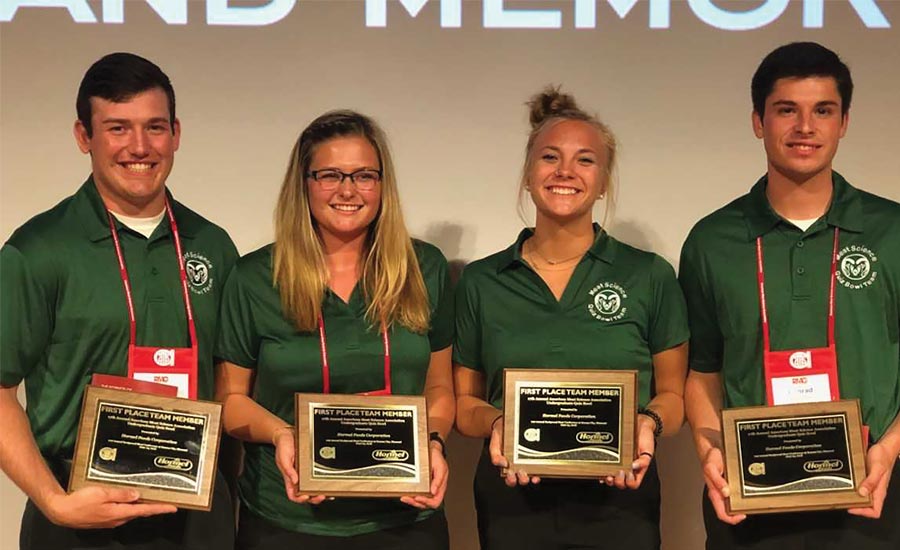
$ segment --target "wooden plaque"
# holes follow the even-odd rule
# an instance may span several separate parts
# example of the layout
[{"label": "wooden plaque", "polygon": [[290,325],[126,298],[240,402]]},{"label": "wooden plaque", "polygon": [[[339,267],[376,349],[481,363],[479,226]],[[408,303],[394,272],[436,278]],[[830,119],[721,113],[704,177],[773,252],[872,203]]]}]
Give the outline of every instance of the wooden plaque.
[{"label": "wooden plaque", "polygon": [[398,497],[430,494],[430,461],[426,403],[424,396],[375,396],[296,393],[295,398],[296,409],[298,490],[299,494],[353,497]]},{"label": "wooden plaque", "polygon": [[596,478],[631,471],[636,449],[636,418],[637,372],[632,370],[609,371],[578,369],[504,369],[504,426],[503,451],[511,469],[522,469],[530,475],[569,478]]},{"label": "wooden plaque", "polygon": [[68,488],[69,492],[91,485],[129,487],[139,489],[141,501],[173,504],[178,507],[209,511],[211,507],[220,434],[221,404],[93,386],[88,386],[85,391]]},{"label": "wooden plaque", "polygon": [[778,512],[809,511],[870,506],[872,498],[860,496],[857,491],[865,476],[865,454],[858,400],[726,409],[722,411],[723,440],[730,497],[726,502],[729,513],[760,514]]}]

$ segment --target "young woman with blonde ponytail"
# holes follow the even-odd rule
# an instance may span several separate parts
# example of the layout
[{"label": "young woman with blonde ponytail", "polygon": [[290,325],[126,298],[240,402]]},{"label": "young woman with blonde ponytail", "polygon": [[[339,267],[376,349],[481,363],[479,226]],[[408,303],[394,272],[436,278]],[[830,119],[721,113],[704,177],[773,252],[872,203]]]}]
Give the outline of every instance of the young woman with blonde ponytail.
[{"label": "young woman with blonde ponytail", "polygon": [[[474,482],[481,550],[555,549],[560,548],[642,550],[659,549],[659,485],[654,458],[656,435],[676,433],[683,422],[683,389],[687,366],[687,322],[684,301],[672,267],[657,255],[635,249],[614,239],[593,218],[594,204],[605,201],[608,214],[613,191],[611,175],[615,165],[616,142],[608,127],[579,108],[573,98],[551,87],[530,100],[530,131],[519,197],[530,196],[536,210],[535,227],[523,229],[512,247],[466,266],[456,291],[456,335],[454,343],[454,374],[457,396],[457,427],[462,434],[486,439]],[[497,469],[509,465],[500,448],[505,418],[502,413],[504,368],[638,369],[638,445],[634,462],[628,470],[599,480],[541,480],[523,470],[510,471],[502,478]]]},{"label": "young woman with blonde ponytail", "polygon": [[[447,523],[440,507],[446,487],[448,471],[442,444],[452,426],[455,409],[451,375],[452,308],[446,260],[436,247],[410,238],[402,218],[393,164],[384,133],[371,118],[351,111],[334,111],[318,117],[302,132],[292,152],[275,213],[275,242],[240,259],[225,287],[216,356],[221,359],[217,372],[217,396],[224,404],[223,421],[225,432],[246,442],[245,466],[239,482],[241,509],[238,547],[248,549],[293,548],[392,549],[448,549]],[[426,395],[431,431],[432,496],[398,499],[357,499],[298,496],[294,431],[291,427],[294,392]]]}]

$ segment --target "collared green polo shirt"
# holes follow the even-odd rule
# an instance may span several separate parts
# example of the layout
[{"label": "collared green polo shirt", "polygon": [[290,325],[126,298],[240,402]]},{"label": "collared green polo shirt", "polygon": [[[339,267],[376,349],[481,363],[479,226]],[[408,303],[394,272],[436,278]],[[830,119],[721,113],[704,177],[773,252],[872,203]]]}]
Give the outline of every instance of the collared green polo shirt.
[{"label": "collared green polo shirt", "polygon": [[[223,298],[221,326],[215,356],[239,366],[255,370],[254,400],[290,424],[294,424],[294,392],[323,392],[322,364],[318,331],[301,334],[282,314],[280,295],[273,285],[272,246],[268,245],[241,258],[228,280]],[[282,476],[275,465],[273,445],[245,443],[246,455],[239,486],[242,502],[254,513],[285,529],[318,535],[349,536],[412,523],[429,516],[433,511],[421,512],[394,499],[338,499],[313,506],[295,504],[287,499]],[[365,317],[366,303],[360,289],[355,287],[347,304],[329,290],[325,294],[323,311],[330,376],[331,392],[349,394],[384,389],[384,350],[380,327],[370,327]],[[392,392],[397,395],[423,395],[430,354],[452,344],[452,296],[449,291],[447,262],[439,250],[430,244],[413,241],[431,306],[431,326],[428,334],[416,334],[397,324],[389,331]]]},{"label": "collared green polo shirt", "polygon": [[595,226],[596,240],[577,266],[559,302],[540,277],[521,257],[521,244],[534,233],[529,229],[523,230],[514,244],[505,250],[472,263],[465,268],[456,289],[456,335],[454,345],[454,363],[483,373],[486,379],[487,399],[494,407],[503,408],[503,368],[539,368],[632,369],[639,371],[639,403],[643,405],[651,399],[653,374],[652,355],[683,343],[689,338],[685,304],[672,267],[662,258],[619,242]]},{"label": "collared green polo shirt", "polygon": [[841,175],[833,173],[833,200],[826,214],[805,231],[782,219],[770,206],[765,194],[767,177],[760,179],[749,192],[698,222],[683,245],[679,276],[688,304],[691,328],[690,367],[698,372],[722,372],[726,407],[765,405],[765,380],[763,366],[761,321],[756,270],[756,237],[762,236],[766,294],[772,350],[827,346],[828,299],[834,228],[840,229],[835,302],[837,356],[841,398],[860,398],[864,420],[877,440],[900,410],[900,348],[898,344],[898,311],[900,307],[900,205],[852,187]]},{"label": "collared green polo shirt", "polygon": [[[83,391],[94,372],[126,376],[129,339],[129,321],[125,295],[105,207],[92,179],[88,179],[77,193],[19,227],[0,250],[0,318],[3,324],[0,333],[0,383],[6,387],[25,381],[28,417],[39,449],[46,457],[71,458]],[[165,217],[149,239],[116,222],[132,289],[137,326],[136,345],[187,347],[190,343],[177,259],[168,221]],[[170,198],[188,270],[190,295],[198,337],[198,394],[201,399],[213,398],[213,372],[212,355],[221,289],[238,253],[225,231]]]}]

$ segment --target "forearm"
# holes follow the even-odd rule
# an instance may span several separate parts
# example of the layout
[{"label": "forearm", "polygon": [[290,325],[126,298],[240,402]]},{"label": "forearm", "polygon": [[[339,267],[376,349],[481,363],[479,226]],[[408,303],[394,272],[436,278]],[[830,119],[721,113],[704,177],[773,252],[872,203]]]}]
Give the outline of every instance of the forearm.
[{"label": "forearm", "polygon": [[469,437],[473,437],[486,438],[490,436],[493,422],[503,413],[482,399],[471,395],[463,395],[457,397],[457,417],[456,422],[457,428],[460,433]]},{"label": "forearm", "polygon": [[65,495],[65,492],[47,466],[34,440],[28,419],[16,396],[16,387],[0,388],[0,415],[4,420],[4,428],[0,434],[0,467],[9,478],[48,516],[49,502],[53,497]]},{"label": "forearm", "polygon": [[662,435],[666,436],[675,434],[679,431],[684,421],[684,399],[682,395],[674,392],[658,393],[648,404],[647,408],[659,415],[662,421],[663,427]]},{"label": "forearm", "polygon": [[879,439],[878,444],[883,445],[891,456],[896,456],[900,455],[900,413],[898,413],[884,435]]},{"label": "forearm", "polygon": [[718,373],[701,373],[694,371],[690,371],[685,386],[685,399],[687,419],[691,427],[695,445],[698,455],[702,459],[713,447],[722,448],[722,441],[720,415],[722,408],[722,397],[721,378]]},{"label": "forearm", "polygon": [[456,410],[456,402],[452,388],[442,385],[438,385],[426,389],[425,395],[427,404],[429,430],[438,432],[441,437],[446,440],[452,428]]},{"label": "forearm", "polygon": [[223,429],[228,435],[244,441],[258,443],[271,443],[276,430],[289,425],[289,424],[257,403],[247,395],[231,394],[224,397],[223,402]]}]

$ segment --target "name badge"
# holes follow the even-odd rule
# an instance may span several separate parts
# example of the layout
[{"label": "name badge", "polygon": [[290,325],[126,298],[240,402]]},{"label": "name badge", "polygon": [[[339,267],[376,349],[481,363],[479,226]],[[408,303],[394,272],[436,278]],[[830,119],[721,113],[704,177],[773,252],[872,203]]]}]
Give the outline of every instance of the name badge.
[{"label": "name badge", "polygon": [[831,387],[828,373],[797,376],[779,377],[773,377],[771,381],[773,405],[781,405],[831,401]]}]

